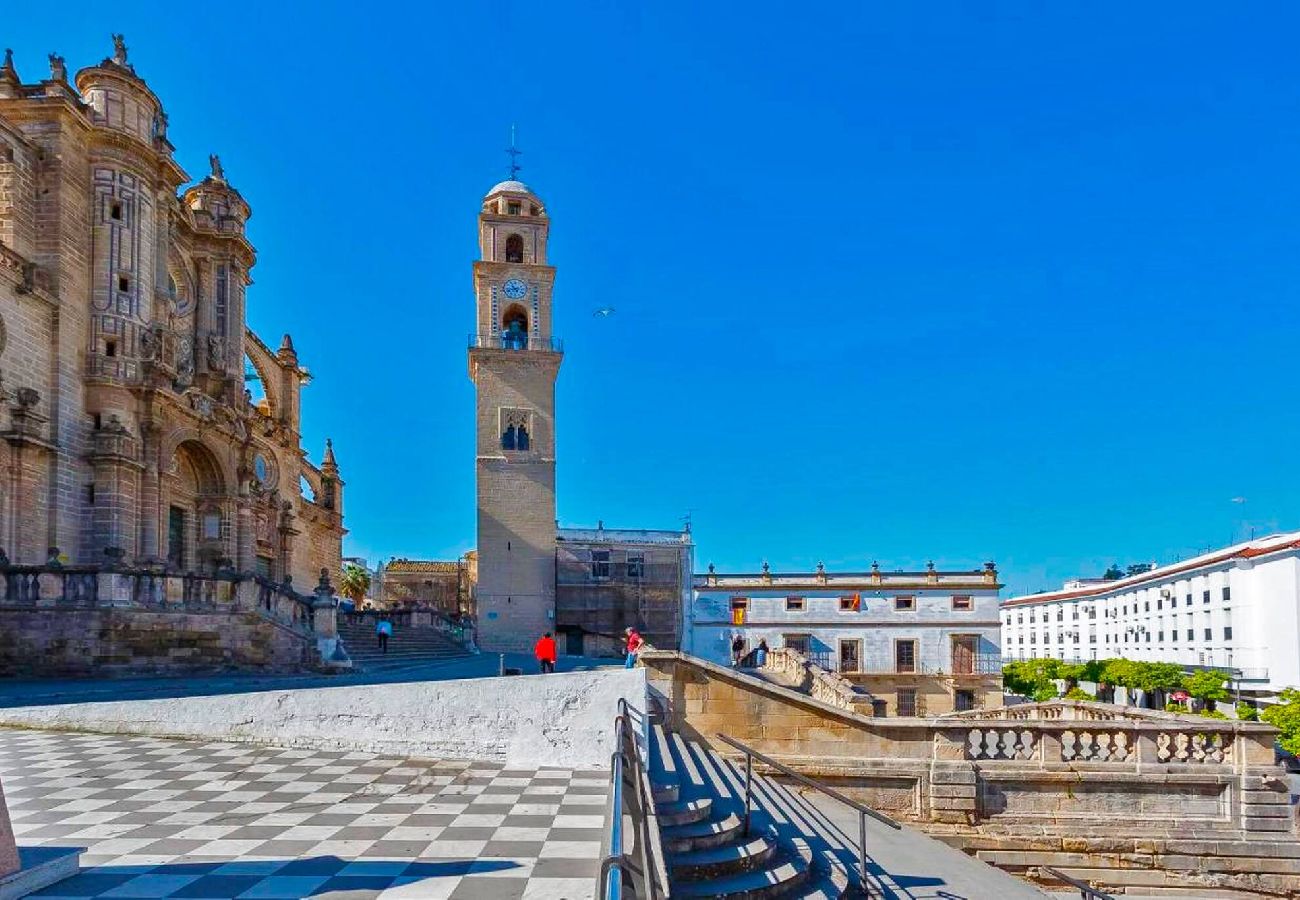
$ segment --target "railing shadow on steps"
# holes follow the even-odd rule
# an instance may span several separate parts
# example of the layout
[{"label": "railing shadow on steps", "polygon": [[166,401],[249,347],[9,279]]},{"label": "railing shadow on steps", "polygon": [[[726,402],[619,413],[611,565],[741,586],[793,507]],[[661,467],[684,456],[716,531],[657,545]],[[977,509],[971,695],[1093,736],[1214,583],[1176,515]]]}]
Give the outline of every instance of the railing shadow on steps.
[{"label": "railing shadow on steps", "polygon": [[753,764],[755,760],[780,774],[821,793],[857,812],[859,824],[859,832],[857,842],[857,867],[860,886],[865,890],[869,883],[868,862],[866,847],[866,821],[868,817],[896,830],[901,830],[901,825],[888,816],[848,797],[816,779],[801,774],[740,742],[722,734],[716,734],[717,739],[745,755],[744,797],[744,834],[749,835],[753,797]]},{"label": "railing shadow on steps", "polygon": [[[659,828],[653,807],[653,790],[649,775],[649,722],[647,713],[634,708],[621,697],[614,723],[616,748],[611,757],[611,789],[607,812],[608,826],[596,895],[601,900],[624,900],[625,890],[637,900],[657,900],[668,897],[667,868],[659,838]],[[627,846],[624,817],[631,819],[634,830],[631,852]]]}]

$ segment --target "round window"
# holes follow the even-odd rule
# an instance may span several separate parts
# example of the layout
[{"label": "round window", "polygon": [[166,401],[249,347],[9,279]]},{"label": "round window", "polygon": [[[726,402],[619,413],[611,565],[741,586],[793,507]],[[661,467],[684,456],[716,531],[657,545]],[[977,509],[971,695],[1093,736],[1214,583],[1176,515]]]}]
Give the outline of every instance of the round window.
[{"label": "round window", "polygon": [[258,481],[264,485],[267,483],[270,474],[269,465],[264,455],[260,453],[255,456],[254,463],[254,473]]}]

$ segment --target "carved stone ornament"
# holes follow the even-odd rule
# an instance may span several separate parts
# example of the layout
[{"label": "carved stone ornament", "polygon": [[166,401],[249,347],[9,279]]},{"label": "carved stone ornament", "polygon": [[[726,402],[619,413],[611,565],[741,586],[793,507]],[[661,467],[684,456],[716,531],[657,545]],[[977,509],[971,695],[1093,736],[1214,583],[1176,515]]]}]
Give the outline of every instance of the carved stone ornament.
[{"label": "carved stone ornament", "polygon": [[139,339],[140,355],[143,360],[152,360],[156,358],[159,350],[159,334],[152,328],[145,328],[140,330],[139,335]]},{"label": "carved stone ornament", "polygon": [[219,335],[212,334],[207,336],[207,353],[208,365],[210,369],[219,371],[225,369],[226,353],[224,338]]},{"label": "carved stone ornament", "polygon": [[39,403],[40,399],[40,394],[34,389],[27,387],[17,389],[15,396],[16,401],[19,407],[25,410],[31,409]]}]

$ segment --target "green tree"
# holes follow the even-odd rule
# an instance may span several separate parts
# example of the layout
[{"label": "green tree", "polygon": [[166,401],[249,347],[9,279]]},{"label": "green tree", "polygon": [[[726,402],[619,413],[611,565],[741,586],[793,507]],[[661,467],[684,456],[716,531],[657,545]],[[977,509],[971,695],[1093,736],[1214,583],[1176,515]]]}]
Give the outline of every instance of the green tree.
[{"label": "green tree", "polygon": [[1100,674],[1100,682],[1112,686],[1135,687],[1136,670],[1134,662],[1123,658],[1114,658],[1103,661]]},{"label": "green tree", "polygon": [[363,568],[353,563],[343,565],[339,588],[340,592],[355,603],[360,604],[365,597],[370,587],[371,581],[369,573]]},{"label": "green tree", "polygon": [[1117,580],[1125,577],[1125,573],[1116,562],[1110,566],[1103,575],[1104,580]]},{"label": "green tree", "polygon": [[1146,692],[1161,691],[1167,692],[1179,689],[1184,686],[1184,674],[1182,665],[1174,663],[1150,662],[1137,662],[1135,666],[1135,682],[1134,686]]},{"label": "green tree", "polygon": [[1227,680],[1223,673],[1212,670],[1199,670],[1184,676],[1182,687],[1191,696],[1205,702],[1208,709],[1214,709],[1215,702],[1230,699],[1225,686]]},{"label": "green tree", "polygon": [[1057,676],[1067,682],[1067,689],[1073,689],[1077,687],[1078,681],[1082,678],[1085,667],[1081,664],[1063,664],[1058,667],[1058,672]]},{"label": "green tree", "polygon": [[1259,714],[1261,719],[1279,729],[1278,741],[1285,750],[1293,754],[1300,754],[1300,690],[1289,688],[1280,693],[1277,703],[1262,710]]},{"label": "green tree", "polygon": [[1244,721],[1259,721],[1259,710],[1245,702],[1238,702],[1235,707],[1236,715],[1239,720]]}]

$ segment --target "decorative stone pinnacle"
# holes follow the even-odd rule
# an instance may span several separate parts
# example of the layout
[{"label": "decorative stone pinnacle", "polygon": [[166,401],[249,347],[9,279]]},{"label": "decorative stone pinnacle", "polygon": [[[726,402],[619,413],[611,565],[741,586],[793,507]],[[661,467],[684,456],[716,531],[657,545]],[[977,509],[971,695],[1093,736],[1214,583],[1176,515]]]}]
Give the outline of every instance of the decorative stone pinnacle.
[{"label": "decorative stone pinnacle", "polygon": [[286,353],[296,354],[296,352],[290,334],[286,333],[282,337],[282,342],[279,349],[280,353]]},{"label": "decorative stone pinnacle", "polygon": [[0,66],[0,76],[12,81],[18,81],[16,70],[13,61],[13,50],[7,47],[4,52],[4,59],[3,66]]},{"label": "decorative stone pinnacle", "polygon": [[121,66],[125,67],[129,66],[127,54],[127,48],[122,34],[113,34],[112,39],[114,46],[114,54],[112,58],[113,62]]},{"label": "decorative stone pinnacle", "polygon": [[328,576],[328,569],[323,567],[320,570],[320,576],[316,592],[323,595],[328,595],[333,593],[333,589]]},{"label": "decorative stone pinnacle", "polygon": [[707,570],[710,575],[715,574],[715,565],[711,562],[709,562]]},{"label": "decorative stone pinnacle", "polygon": [[223,167],[217,154],[210,154],[209,159],[212,179],[219,182],[225,183],[226,180]]},{"label": "decorative stone pinnacle", "polygon": [[66,67],[64,58],[56,53],[51,52],[48,57],[50,68],[50,80],[58,82],[66,82]]}]

